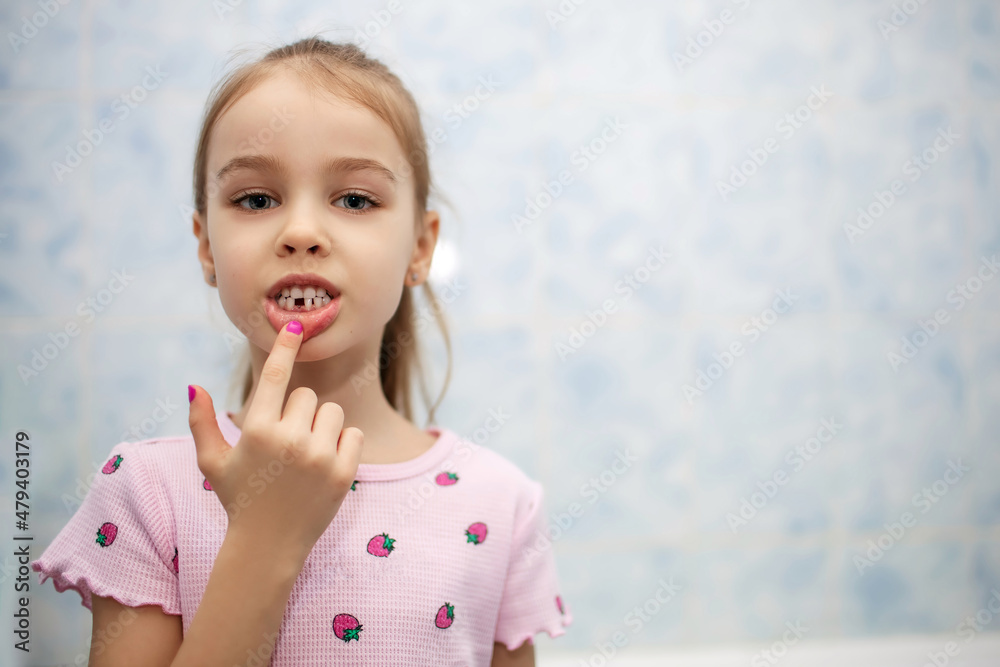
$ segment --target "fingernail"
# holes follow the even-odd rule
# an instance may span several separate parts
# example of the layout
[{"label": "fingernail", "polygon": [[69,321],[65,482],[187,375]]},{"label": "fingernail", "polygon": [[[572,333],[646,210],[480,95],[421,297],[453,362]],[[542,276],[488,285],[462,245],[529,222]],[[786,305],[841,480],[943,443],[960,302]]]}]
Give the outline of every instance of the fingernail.
[{"label": "fingernail", "polygon": [[192,385],[188,385],[189,403],[192,402],[196,394],[196,390],[195,389]]},{"label": "fingernail", "polygon": [[300,334],[302,331],[302,325],[298,320],[293,320],[286,325],[286,330],[295,334]]}]

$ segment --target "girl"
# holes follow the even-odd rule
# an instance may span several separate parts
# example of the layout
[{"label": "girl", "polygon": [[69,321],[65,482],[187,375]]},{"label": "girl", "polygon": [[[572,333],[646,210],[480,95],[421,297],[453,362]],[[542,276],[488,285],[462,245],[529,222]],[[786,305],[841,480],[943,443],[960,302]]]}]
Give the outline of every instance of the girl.
[{"label": "girl", "polygon": [[32,567],[60,591],[73,587],[93,614],[91,666],[132,665],[534,665],[533,636],[542,631],[558,637],[573,618],[560,597],[543,504],[543,488],[506,459],[443,428],[418,429],[411,421],[408,385],[419,369],[411,289],[420,283],[443,324],[426,279],[438,233],[439,215],[426,209],[430,182],[425,141],[415,101],[395,75],[355,47],[311,38],[277,49],[229,74],[209,97],[195,158],[193,229],[206,282],[218,288],[223,309],[249,338],[250,359],[240,412],[218,411],[202,387],[189,386],[191,436],[117,443],[78,511]]}]

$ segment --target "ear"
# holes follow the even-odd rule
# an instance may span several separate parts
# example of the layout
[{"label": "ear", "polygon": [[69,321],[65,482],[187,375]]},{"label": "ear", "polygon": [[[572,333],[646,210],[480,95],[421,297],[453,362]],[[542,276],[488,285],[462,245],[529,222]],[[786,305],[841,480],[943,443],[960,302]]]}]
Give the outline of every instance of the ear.
[{"label": "ear", "polygon": [[206,283],[214,287],[209,280],[209,276],[216,273],[208,233],[207,222],[197,210],[192,214],[193,228],[193,232],[198,241],[198,257],[203,269],[204,278]]},{"label": "ear", "polygon": [[440,218],[438,211],[430,210],[424,213],[422,229],[417,237],[408,272],[417,272],[426,277],[429,271],[439,232]]}]

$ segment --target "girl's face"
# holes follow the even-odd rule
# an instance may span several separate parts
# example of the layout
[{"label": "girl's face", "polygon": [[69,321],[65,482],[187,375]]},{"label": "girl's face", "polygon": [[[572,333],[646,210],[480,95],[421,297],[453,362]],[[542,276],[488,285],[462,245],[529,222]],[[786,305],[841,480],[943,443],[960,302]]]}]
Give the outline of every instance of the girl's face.
[{"label": "girl's face", "polygon": [[[391,128],[370,111],[323,91],[310,88],[294,74],[282,70],[243,96],[215,122],[207,153],[207,221],[194,213],[194,234],[200,238],[199,255],[207,276],[215,272],[222,306],[235,325],[262,350],[270,350],[279,329],[288,321],[299,318],[305,329],[299,361],[324,359],[363,341],[379,341],[384,327],[398,306],[406,278],[414,270],[425,280],[437,235],[438,217],[432,210],[424,215],[424,231],[418,236],[415,221],[414,185],[408,162]],[[292,274],[313,274],[317,277],[294,280],[299,285],[327,285],[331,303],[313,313],[293,312],[273,298],[280,281]]]}]

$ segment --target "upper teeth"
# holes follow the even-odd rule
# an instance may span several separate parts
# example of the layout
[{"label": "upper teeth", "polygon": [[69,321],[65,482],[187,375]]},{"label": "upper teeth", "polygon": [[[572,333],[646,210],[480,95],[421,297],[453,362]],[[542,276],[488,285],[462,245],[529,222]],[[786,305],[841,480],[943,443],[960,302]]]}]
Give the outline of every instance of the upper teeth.
[{"label": "upper teeth", "polygon": [[332,300],[325,288],[313,286],[294,286],[284,288],[276,298],[279,307],[288,310],[298,309],[309,310],[327,305]]}]

